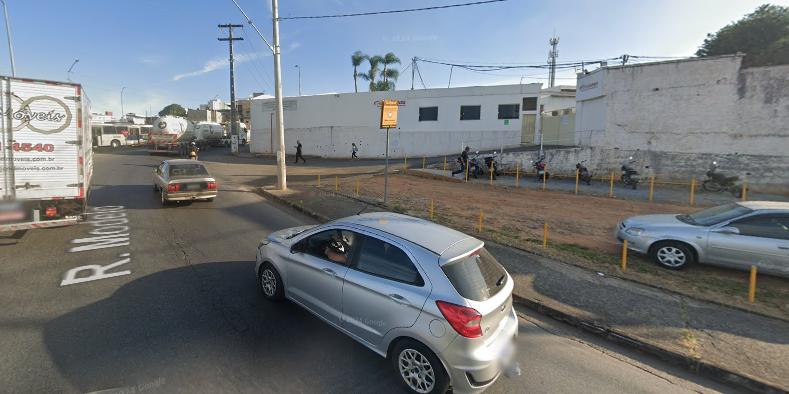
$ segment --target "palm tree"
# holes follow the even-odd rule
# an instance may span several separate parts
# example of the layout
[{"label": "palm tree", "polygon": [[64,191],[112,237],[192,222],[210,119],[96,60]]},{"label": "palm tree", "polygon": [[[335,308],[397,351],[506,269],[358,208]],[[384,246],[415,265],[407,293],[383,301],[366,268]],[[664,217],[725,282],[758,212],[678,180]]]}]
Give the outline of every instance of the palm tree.
[{"label": "palm tree", "polygon": [[376,78],[378,75],[378,68],[379,64],[383,62],[383,57],[375,55],[377,56],[368,56],[367,59],[371,69],[366,73],[358,74],[358,77],[369,82],[369,91],[377,91]]},{"label": "palm tree", "polygon": [[361,76],[357,72],[357,67],[361,65],[364,60],[369,57],[362,52],[357,50],[352,54],[351,59],[353,67],[353,71],[354,85],[355,92],[358,92],[357,79]]},{"label": "palm tree", "polygon": [[388,66],[394,64],[400,64],[401,62],[399,58],[393,53],[389,52],[390,53],[385,54],[381,61],[383,64],[383,69],[381,73],[382,79],[383,77],[384,82],[388,81],[388,77],[387,72]]},{"label": "palm tree", "polygon": [[399,70],[393,68],[389,68],[382,72],[383,81],[386,85],[387,90],[395,90],[395,82],[399,76]]}]

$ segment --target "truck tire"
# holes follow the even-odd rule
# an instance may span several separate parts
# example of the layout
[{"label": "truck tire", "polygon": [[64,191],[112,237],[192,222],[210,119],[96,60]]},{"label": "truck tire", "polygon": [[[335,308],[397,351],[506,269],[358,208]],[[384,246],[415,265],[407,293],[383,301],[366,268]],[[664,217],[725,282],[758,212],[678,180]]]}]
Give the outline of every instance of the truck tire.
[{"label": "truck tire", "polygon": [[113,139],[110,144],[110,146],[114,149],[119,147],[120,145],[120,141],[116,139]]}]

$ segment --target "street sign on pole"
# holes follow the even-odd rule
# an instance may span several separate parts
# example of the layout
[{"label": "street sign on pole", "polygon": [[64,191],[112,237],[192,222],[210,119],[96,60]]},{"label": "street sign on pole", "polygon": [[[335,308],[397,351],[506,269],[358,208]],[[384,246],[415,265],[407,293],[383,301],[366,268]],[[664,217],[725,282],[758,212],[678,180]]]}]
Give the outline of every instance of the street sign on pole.
[{"label": "street sign on pole", "polygon": [[398,100],[383,100],[381,106],[380,127],[381,129],[396,128],[397,126]]},{"label": "street sign on pole", "polygon": [[380,129],[386,129],[385,175],[384,196],[384,204],[387,204],[388,194],[388,185],[389,163],[389,151],[390,129],[397,127],[398,100],[383,100],[381,104]]}]

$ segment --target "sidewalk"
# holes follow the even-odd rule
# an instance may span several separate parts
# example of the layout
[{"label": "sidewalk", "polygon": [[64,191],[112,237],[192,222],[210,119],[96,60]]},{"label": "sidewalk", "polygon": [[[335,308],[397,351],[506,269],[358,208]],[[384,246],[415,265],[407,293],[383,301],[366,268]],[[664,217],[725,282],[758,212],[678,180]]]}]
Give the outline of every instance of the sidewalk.
[{"label": "sidewalk", "polygon": [[[728,383],[762,392],[777,392],[789,390],[789,323],[717,304],[696,300],[648,286],[613,277],[487,241],[489,249],[508,270],[516,281],[515,294],[520,303],[585,329],[625,343]],[[383,210],[382,208],[307,185],[291,185],[291,189],[285,193],[260,189],[264,195],[295,207],[323,221],[356,214],[363,209],[367,212]]]}]

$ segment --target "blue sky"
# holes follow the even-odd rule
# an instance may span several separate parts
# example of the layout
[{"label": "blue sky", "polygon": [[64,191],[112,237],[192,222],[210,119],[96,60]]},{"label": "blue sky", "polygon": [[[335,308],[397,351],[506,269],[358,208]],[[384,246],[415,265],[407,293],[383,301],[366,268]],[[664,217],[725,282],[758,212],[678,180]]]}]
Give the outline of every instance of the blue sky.
[{"label": "blue sky", "polygon": [[[557,0],[553,1],[511,0],[503,3],[417,13],[321,20],[287,20],[281,22],[283,86],[286,95],[298,94],[297,63],[302,67],[302,94],[354,91],[350,55],[357,49],[369,54],[395,53],[403,62],[399,69],[405,69],[413,56],[457,62],[498,63],[544,63],[548,50],[547,40],[555,30],[560,39],[559,61],[598,59],[625,54],[655,56],[689,56],[694,52],[707,34],[755,9],[762,1],[742,0],[584,1]],[[66,80],[67,70],[75,58],[79,58],[71,80],[82,83],[93,102],[93,110],[120,113],[120,91],[125,85],[124,102],[126,112],[157,112],[172,101],[192,108],[213,98],[229,99],[228,46],[216,38],[226,34],[215,25],[228,22],[246,24],[231,0],[8,0],[18,76],[59,80]],[[273,64],[268,50],[250,26],[236,32],[246,40],[236,43],[236,97],[245,97],[256,91],[273,92]],[[314,15],[370,11],[460,3],[467,0],[280,0],[281,16]],[[451,86],[479,85],[523,82],[546,82],[547,73],[540,70],[511,70],[485,74],[454,69]],[[271,37],[270,2],[263,0],[237,0],[267,37]],[[423,64],[419,65],[427,87],[447,86],[450,70],[443,66]],[[11,74],[6,48],[0,44],[0,69],[3,74]],[[397,89],[410,88],[410,69],[398,80]],[[560,73],[558,83],[574,84],[574,73],[570,71]],[[771,3],[789,5],[789,0],[778,0]]]}]

